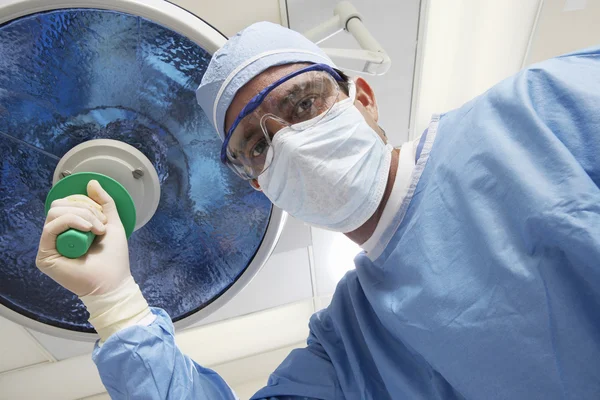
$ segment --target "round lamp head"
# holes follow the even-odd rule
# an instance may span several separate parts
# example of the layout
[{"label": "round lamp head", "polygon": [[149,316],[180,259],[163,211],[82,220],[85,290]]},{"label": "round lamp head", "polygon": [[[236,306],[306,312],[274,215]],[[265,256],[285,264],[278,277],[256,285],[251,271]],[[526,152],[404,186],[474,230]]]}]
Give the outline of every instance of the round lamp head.
[{"label": "round lamp head", "polygon": [[46,1],[8,0],[0,3],[0,235],[0,314],[23,325],[53,335],[85,340],[96,339],[85,308],[78,298],[38,271],[34,264],[45,215],[45,200],[54,183],[58,189],[62,180],[88,172],[102,173],[114,179],[128,191],[138,213],[129,242],[131,270],[149,304],[167,310],[178,328],[193,324],[224,304],[248,283],[270,256],[282,227],[284,215],[272,206],[263,194],[254,190],[219,162],[220,139],[196,102],[195,93],[212,54],[226,39],[202,20],[169,2],[154,0],[75,1]]}]

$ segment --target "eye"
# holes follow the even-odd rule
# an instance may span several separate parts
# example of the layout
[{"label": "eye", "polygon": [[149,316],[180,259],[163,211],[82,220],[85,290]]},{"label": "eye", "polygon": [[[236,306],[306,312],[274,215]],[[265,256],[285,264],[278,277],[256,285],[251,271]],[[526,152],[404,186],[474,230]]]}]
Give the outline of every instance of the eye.
[{"label": "eye", "polygon": [[300,100],[296,105],[294,111],[294,118],[296,121],[301,120],[306,120],[311,118],[309,117],[313,115],[312,111],[315,101],[315,97],[310,97]]},{"label": "eye", "polygon": [[268,147],[268,143],[267,142],[264,138],[258,142],[257,143],[253,148],[251,152],[251,156],[254,158],[262,156],[265,151]]}]

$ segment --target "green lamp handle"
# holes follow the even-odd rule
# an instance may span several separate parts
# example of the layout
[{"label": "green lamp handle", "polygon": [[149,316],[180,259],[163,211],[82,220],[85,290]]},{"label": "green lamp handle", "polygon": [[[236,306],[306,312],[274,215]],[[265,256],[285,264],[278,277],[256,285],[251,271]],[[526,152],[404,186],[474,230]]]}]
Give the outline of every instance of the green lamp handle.
[{"label": "green lamp handle", "polygon": [[[87,195],[87,186],[90,180],[94,179],[98,181],[114,200],[122,223],[125,230],[126,237],[129,238],[135,227],[136,221],[136,212],[133,200],[125,188],[117,181],[103,174],[91,172],[78,172],[65,177],[58,181],[49,192],[45,202],[45,207],[46,215],[49,211],[53,201],[64,198],[76,194]],[[94,234],[90,232],[83,232],[72,228],[58,235],[56,242],[56,249],[62,255],[68,258],[79,258],[87,253],[95,238]]]},{"label": "green lamp handle", "polygon": [[97,236],[91,232],[84,232],[74,229],[70,229],[58,235],[56,242],[57,251],[62,255],[68,258],[77,258],[86,254],[95,238]]}]

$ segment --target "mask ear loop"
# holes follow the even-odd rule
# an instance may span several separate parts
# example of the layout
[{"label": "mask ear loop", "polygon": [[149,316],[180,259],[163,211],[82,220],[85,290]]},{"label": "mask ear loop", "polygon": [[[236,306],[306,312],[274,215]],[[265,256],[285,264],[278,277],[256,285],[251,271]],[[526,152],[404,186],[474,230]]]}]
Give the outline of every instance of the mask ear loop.
[{"label": "mask ear loop", "polygon": [[356,99],[356,93],[357,95],[356,85],[354,81],[353,80],[349,80],[348,83],[349,92],[348,97],[353,100],[352,101],[353,103]]},{"label": "mask ear loop", "polygon": [[[262,116],[259,122],[261,129],[266,140],[269,146],[272,147],[275,136],[279,134],[283,130],[292,127],[289,123],[280,117],[270,113],[267,113]],[[273,139],[270,135],[266,123],[270,119],[282,125],[283,127],[273,134]]]},{"label": "mask ear loop", "polygon": [[321,116],[320,117],[324,119],[335,109],[341,109],[340,112],[347,109],[349,107],[353,106],[356,99],[357,90],[354,81],[350,80],[347,81],[348,85],[348,98],[338,101],[337,100],[340,96],[341,90],[338,91],[338,94],[335,102],[330,109]]}]

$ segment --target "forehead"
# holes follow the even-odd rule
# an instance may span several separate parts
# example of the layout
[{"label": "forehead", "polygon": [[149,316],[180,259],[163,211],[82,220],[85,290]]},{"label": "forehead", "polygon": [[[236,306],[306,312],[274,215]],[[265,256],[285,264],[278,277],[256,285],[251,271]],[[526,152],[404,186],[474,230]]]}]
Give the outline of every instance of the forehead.
[{"label": "forehead", "polygon": [[294,64],[290,64],[275,66],[267,69],[255,77],[238,90],[226,113],[224,126],[226,132],[227,132],[245,105],[264,88],[279,79],[311,64],[309,63],[296,63]]}]

